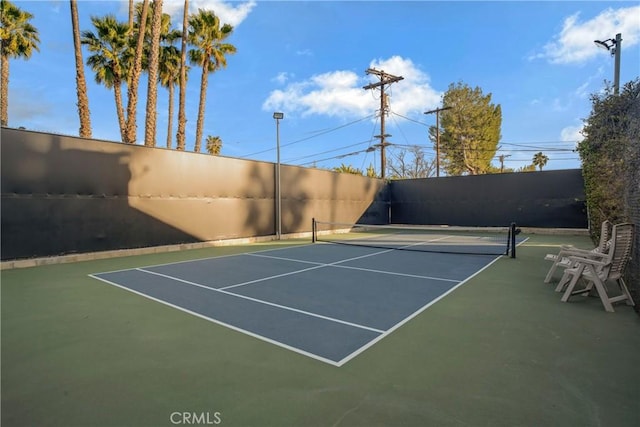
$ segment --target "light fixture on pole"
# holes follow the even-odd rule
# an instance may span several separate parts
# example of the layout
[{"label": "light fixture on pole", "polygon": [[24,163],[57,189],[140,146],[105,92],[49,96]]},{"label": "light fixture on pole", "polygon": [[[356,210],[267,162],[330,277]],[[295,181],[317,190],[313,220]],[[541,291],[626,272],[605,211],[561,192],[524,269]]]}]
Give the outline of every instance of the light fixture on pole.
[{"label": "light fixture on pole", "polygon": [[281,112],[274,112],[273,117],[276,121],[276,136],[277,156],[276,169],[275,173],[276,177],[275,187],[276,193],[276,239],[279,240],[281,239],[281,191],[280,168],[280,142],[279,125],[279,121],[284,118],[284,114]]},{"label": "light fixture on pole", "polygon": [[619,94],[620,76],[620,66],[621,44],[622,40],[621,33],[617,33],[615,39],[607,39],[603,41],[595,40],[594,43],[599,47],[609,51],[611,55],[615,57],[614,78],[614,94]]},{"label": "light fixture on pole", "polygon": [[436,109],[427,111],[423,114],[430,114],[436,112],[436,177],[440,177],[440,161],[439,163],[440,157],[439,151],[440,143],[439,120],[439,112],[451,109],[453,107],[444,107]]}]

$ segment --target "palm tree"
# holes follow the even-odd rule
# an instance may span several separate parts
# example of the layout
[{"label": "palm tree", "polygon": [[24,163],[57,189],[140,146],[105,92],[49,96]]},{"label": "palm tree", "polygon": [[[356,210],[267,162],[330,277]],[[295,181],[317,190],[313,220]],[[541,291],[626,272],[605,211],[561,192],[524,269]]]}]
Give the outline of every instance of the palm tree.
[{"label": "palm tree", "polygon": [[166,148],[171,148],[172,134],[172,129],[174,102],[174,87],[178,84],[180,77],[180,51],[175,47],[170,44],[162,46],[161,45],[159,63],[159,81],[162,86],[168,89],[169,94],[168,105],[168,115]]},{"label": "palm tree", "polygon": [[[131,69],[127,97],[127,111],[126,126],[124,142],[131,143],[135,143],[137,138],[137,126],[136,117],[138,88],[142,67],[142,62],[144,50],[145,34],[149,4],[149,0],[144,0],[140,7],[140,18],[138,23],[135,52],[133,60],[133,65]],[[132,13],[130,17],[130,22],[132,22]]]},{"label": "palm tree", "polygon": [[357,175],[363,175],[362,171],[350,165],[341,164],[339,167],[335,167],[334,166],[333,171],[343,173],[345,173]]},{"label": "palm tree", "polygon": [[7,0],[0,0],[0,20],[1,24],[0,28],[1,50],[0,105],[0,124],[4,126],[8,125],[8,94],[9,72],[9,58],[22,58],[29,59],[34,50],[39,51],[38,43],[40,42],[37,29],[29,23],[33,15],[20,9]]},{"label": "palm tree", "polygon": [[145,129],[145,145],[154,147],[156,143],[157,99],[157,88],[159,61],[160,38],[162,25],[162,10],[163,0],[154,0],[150,51],[148,70],[148,84]]},{"label": "palm tree", "polygon": [[77,0],[70,0],[70,4],[74,45],[76,72],[76,86],[78,102],[78,109],[80,125],[79,132],[80,137],[87,138],[91,138],[92,136],[89,104],[86,85],[86,81],[84,73],[84,64],[80,39],[80,33],[78,19]]},{"label": "palm tree", "polygon": [[196,127],[196,138],[194,152],[200,152],[204,120],[206,98],[206,94],[208,83],[208,74],[217,71],[218,69],[226,67],[226,55],[236,53],[236,47],[231,44],[223,42],[233,33],[233,27],[228,24],[220,25],[220,20],[213,12],[200,9],[198,13],[189,20],[189,42],[196,48],[189,51],[190,61],[194,64],[202,67],[202,73],[200,91],[199,109]]},{"label": "palm tree", "polygon": [[187,70],[186,59],[188,32],[188,0],[184,0],[183,19],[183,26],[181,42],[180,78],[179,81],[179,101],[178,124],[178,130],[176,135],[177,147],[178,150],[185,150],[185,138],[186,116],[185,111]]},{"label": "palm tree", "polygon": [[541,152],[537,152],[533,157],[532,163],[533,165],[538,167],[540,171],[542,170],[543,166],[545,166],[549,160],[548,156],[545,155]]},{"label": "palm tree", "polygon": [[134,0],[129,0],[128,7],[128,22],[129,28],[132,32],[133,29],[134,21]]},{"label": "palm tree", "polygon": [[91,18],[93,24],[96,29],[96,34],[90,31],[83,31],[81,43],[88,46],[88,50],[94,54],[87,58],[87,63],[95,73],[95,81],[99,84],[104,84],[109,90],[113,88],[122,141],[125,141],[125,121],[122,100],[122,83],[128,80],[128,70],[122,59],[129,46],[129,29],[127,24],[118,22],[114,15],[108,15],[102,18],[96,17]]},{"label": "palm tree", "polygon": [[213,136],[209,135],[206,139],[206,149],[209,154],[214,155],[219,155],[221,151],[222,145],[222,141],[220,137],[218,136]]}]

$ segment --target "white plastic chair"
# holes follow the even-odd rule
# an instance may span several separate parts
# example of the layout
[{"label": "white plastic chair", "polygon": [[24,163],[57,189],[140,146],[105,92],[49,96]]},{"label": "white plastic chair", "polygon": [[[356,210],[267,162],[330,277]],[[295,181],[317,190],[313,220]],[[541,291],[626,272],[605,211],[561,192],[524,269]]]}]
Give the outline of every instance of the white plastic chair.
[{"label": "white plastic chair", "polygon": [[[569,283],[561,299],[562,303],[567,301],[573,295],[581,294],[586,295],[595,289],[601,300],[606,311],[614,312],[612,303],[626,301],[627,305],[635,305],[623,278],[623,275],[627,264],[631,257],[634,235],[634,225],[628,223],[613,225],[611,244],[609,251],[605,254],[592,254],[588,257],[569,256],[570,260],[576,265],[566,269],[556,291],[560,290],[564,283]],[[621,294],[610,297],[606,285],[608,281],[616,284]],[[577,283],[581,280],[587,283],[584,288],[575,290]]]},{"label": "white plastic chair", "polygon": [[544,259],[547,260],[554,261],[544,280],[544,283],[549,283],[558,268],[569,268],[573,266],[573,262],[568,258],[572,256],[587,257],[594,253],[607,253],[611,226],[611,224],[608,220],[604,220],[601,226],[600,238],[598,246],[591,250],[580,249],[569,245],[562,245],[558,254],[547,254]]}]

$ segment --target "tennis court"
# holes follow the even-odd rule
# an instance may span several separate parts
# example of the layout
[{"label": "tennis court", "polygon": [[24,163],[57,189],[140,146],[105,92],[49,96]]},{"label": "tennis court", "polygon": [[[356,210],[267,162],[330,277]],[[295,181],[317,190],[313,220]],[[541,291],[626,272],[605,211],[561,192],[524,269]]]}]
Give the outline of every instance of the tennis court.
[{"label": "tennis court", "polygon": [[[637,425],[638,318],[631,307],[621,307],[614,315],[605,312],[596,298],[563,305],[556,292],[542,281],[549,266],[543,255],[566,243],[587,247],[591,243],[587,237],[527,235],[516,259],[493,255],[447,254],[377,248],[303,241],[284,241],[131,256],[2,271],[3,376],[2,424],[69,426],[170,426],[186,415],[237,426],[416,425]],[[337,341],[342,353],[322,353],[323,344],[309,324],[324,325],[325,319],[293,312],[292,308],[379,330],[362,340],[364,329],[333,321],[325,341]],[[138,286],[144,297],[95,279],[95,275],[124,287]],[[152,300],[151,289],[168,289],[164,305]],[[197,286],[141,271],[146,270],[207,286]],[[189,302],[196,316],[173,308]],[[412,276],[451,278],[451,283]],[[272,318],[265,317],[265,307],[273,307]],[[352,337],[338,332],[351,329]],[[206,315],[220,323],[203,320]]]},{"label": "tennis court", "polygon": [[[221,257],[90,274],[94,278],[213,322],[333,365],[340,366],[352,359],[450,292],[497,259],[496,249],[503,254],[508,242],[507,233],[500,233],[499,244],[485,236],[475,236],[468,233],[455,234],[418,232],[418,228],[400,229],[385,227],[369,231],[366,240],[360,232],[355,239],[352,234],[336,243],[321,243]],[[446,241],[454,241],[450,246],[442,246]],[[451,253],[452,248],[462,253]]]}]

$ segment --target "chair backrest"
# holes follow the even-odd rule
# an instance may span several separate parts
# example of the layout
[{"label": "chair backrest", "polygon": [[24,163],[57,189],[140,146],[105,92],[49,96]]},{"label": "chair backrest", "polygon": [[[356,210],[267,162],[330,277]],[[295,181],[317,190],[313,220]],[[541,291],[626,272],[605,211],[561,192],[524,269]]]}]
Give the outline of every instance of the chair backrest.
[{"label": "chair backrest", "polygon": [[611,244],[606,261],[607,265],[600,272],[603,278],[608,279],[618,279],[623,275],[625,267],[631,256],[632,247],[634,238],[634,224],[626,223],[617,224],[612,227],[612,231]]},{"label": "chair backrest", "polygon": [[610,239],[611,231],[612,226],[610,220],[604,220],[601,226],[601,229],[599,243],[598,247],[596,249],[597,252],[603,253],[607,253],[611,243]]}]

